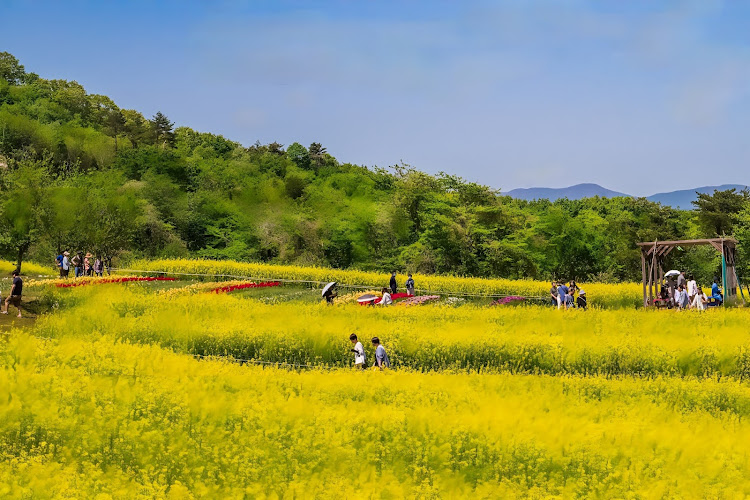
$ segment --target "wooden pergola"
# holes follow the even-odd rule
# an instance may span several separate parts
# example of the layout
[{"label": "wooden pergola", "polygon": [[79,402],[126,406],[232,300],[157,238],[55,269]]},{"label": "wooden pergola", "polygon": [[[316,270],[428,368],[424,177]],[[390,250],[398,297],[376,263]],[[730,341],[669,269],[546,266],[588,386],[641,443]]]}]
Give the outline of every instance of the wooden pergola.
[{"label": "wooden pergola", "polygon": [[640,242],[642,266],[643,294],[644,308],[654,304],[654,296],[659,297],[661,289],[664,285],[664,271],[663,266],[665,258],[674,248],[703,245],[712,245],[722,256],[722,285],[725,303],[734,303],[737,299],[737,290],[739,286],[735,269],[735,261],[737,240],[730,238],[715,238],[711,239]]}]

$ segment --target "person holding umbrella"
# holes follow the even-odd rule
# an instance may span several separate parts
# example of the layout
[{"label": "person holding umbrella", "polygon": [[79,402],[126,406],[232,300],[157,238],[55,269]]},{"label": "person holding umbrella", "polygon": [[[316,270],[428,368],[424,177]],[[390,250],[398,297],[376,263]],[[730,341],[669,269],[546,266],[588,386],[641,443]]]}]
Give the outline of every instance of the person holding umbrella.
[{"label": "person holding umbrella", "polygon": [[338,282],[330,282],[323,288],[322,292],[322,296],[326,301],[328,305],[332,305],[334,300],[337,295],[335,288]]}]

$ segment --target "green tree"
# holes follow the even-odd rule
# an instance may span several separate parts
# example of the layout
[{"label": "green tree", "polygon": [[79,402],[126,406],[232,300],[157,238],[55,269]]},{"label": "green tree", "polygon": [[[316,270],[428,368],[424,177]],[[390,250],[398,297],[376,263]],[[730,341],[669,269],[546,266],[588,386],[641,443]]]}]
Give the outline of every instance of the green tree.
[{"label": "green tree", "polygon": [[50,215],[46,186],[48,182],[47,171],[44,165],[39,162],[31,161],[25,161],[14,169],[5,171],[0,179],[2,190],[0,196],[0,241],[4,247],[15,253],[17,268],[21,269],[22,263],[30,247],[34,244],[45,234]]},{"label": "green tree", "polygon": [[9,83],[13,85],[19,85],[24,82],[26,75],[25,69],[13,55],[7,52],[0,52],[0,78],[4,79]]},{"label": "green tree", "polygon": [[311,143],[308,151],[311,164],[313,166],[316,168],[320,168],[325,162],[326,158],[328,155],[326,148],[319,143],[314,142]]},{"label": "green tree", "polygon": [[713,236],[720,236],[731,235],[738,215],[750,200],[750,193],[747,189],[737,192],[735,188],[723,191],[715,190],[713,194],[697,193],[698,199],[692,202],[698,208],[697,217],[700,227],[706,235]]},{"label": "green tree", "polygon": [[174,146],[175,137],[174,130],[173,132],[174,123],[169,120],[165,115],[158,111],[150,121],[154,140],[154,144],[163,148]]},{"label": "green tree", "polygon": [[309,169],[311,165],[310,158],[308,151],[305,147],[298,143],[294,142],[288,147],[286,152],[289,159],[290,159],[299,167],[303,169]]}]

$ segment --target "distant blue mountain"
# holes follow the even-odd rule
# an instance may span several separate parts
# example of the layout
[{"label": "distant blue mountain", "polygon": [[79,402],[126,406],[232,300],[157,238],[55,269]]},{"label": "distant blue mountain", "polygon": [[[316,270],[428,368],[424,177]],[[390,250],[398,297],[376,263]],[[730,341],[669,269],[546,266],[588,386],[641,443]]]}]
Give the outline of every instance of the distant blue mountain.
[{"label": "distant blue mountain", "polygon": [[[520,188],[512,190],[504,194],[517,199],[529,200],[546,199],[553,201],[564,198],[575,200],[596,196],[609,198],[616,197],[630,197],[631,195],[607,189],[597,184],[586,183],[563,188]],[[646,197],[651,201],[675,208],[689,210],[695,207],[690,203],[697,198],[696,192],[711,194],[716,190],[738,189],[738,191],[746,188],[746,186],[737,184],[726,184],[717,186],[704,186],[690,189],[659,193]]]},{"label": "distant blue mountain", "polygon": [[658,202],[666,206],[688,210],[696,208],[690,203],[698,198],[695,192],[710,194],[717,190],[723,191],[734,188],[740,191],[748,186],[733,184],[727,184],[716,186],[704,186],[693,189],[673,191],[673,192],[658,193],[646,198],[651,201]]},{"label": "distant blue mountain", "polygon": [[514,198],[526,200],[547,199],[553,201],[558,199],[567,198],[573,200],[598,196],[610,198],[629,195],[607,189],[597,184],[589,183],[585,183],[563,188],[520,188],[511,190],[505,194]]}]

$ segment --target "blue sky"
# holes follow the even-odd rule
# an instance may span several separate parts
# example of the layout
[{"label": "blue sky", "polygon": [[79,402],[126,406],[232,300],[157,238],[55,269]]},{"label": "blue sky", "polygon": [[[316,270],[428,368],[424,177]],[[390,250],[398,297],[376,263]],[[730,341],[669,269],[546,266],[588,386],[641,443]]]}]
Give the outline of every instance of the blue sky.
[{"label": "blue sky", "polygon": [[321,142],[340,161],[383,166],[403,161],[428,172],[444,171],[507,191],[516,187],[559,187],[585,181],[637,195],[709,184],[750,183],[750,29],[750,3],[706,0],[691,2],[586,1],[439,2],[269,1],[163,2],[1,1],[0,49],[13,53],[29,70],[48,78],[75,79],[91,92],[110,95],[121,107],[137,109],[150,117],[159,109],[178,124],[220,134],[248,145],[254,142]]}]

